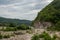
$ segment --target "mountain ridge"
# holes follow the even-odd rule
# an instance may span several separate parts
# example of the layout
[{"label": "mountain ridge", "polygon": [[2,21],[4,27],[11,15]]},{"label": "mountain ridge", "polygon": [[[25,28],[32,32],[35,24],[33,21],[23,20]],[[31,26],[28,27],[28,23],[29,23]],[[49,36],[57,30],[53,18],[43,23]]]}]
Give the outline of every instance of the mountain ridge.
[{"label": "mountain ridge", "polygon": [[31,21],[27,20],[26,20],[14,19],[8,18],[0,17],[0,23],[12,23],[21,24],[25,24],[30,25]]},{"label": "mountain ridge", "polygon": [[52,2],[44,8],[39,12],[38,13],[37,17],[36,18],[32,23],[33,27],[34,26],[34,23],[36,27],[36,23],[38,25],[40,25],[42,21],[44,25],[45,22],[49,22],[53,24],[53,25],[57,25],[58,22],[60,22],[60,0],[55,0]]}]

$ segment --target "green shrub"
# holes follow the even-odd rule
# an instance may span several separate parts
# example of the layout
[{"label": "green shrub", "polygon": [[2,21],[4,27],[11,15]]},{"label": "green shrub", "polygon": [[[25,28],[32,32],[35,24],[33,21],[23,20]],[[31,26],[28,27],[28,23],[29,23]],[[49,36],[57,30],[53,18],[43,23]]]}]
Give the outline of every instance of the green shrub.
[{"label": "green shrub", "polygon": [[15,27],[16,26],[12,23],[11,23],[7,26],[11,27]]},{"label": "green shrub", "polygon": [[14,27],[5,27],[7,28],[2,30],[4,31],[14,31],[18,30]]},{"label": "green shrub", "polygon": [[57,37],[58,39],[57,35],[53,35],[53,37],[51,37],[48,33],[44,32],[41,34],[35,34],[34,37],[33,35],[31,40],[40,40],[40,38],[43,38],[45,40],[56,40]]},{"label": "green shrub", "polygon": [[47,28],[47,30],[56,31],[60,31],[60,21],[59,21],[54,25],[52,26]]},{"label": "green shrub", "polygon": [[22,24],[16,28],[19,30],[23,30],[32,29],[30,27],[24,24]]},{"label": "green shrub", "polygon": [[42,38],[44,38],[44,40],[51,40],[51,38],[49,34],[45,32],[44,31],[41,35]]},{"label": "green shrub", "polygon": [[0,34],[0,38],[1,40],[3,36]]},{"label": "green shrub", "polygon": [[53,36],[52,40],[56,40],[57,37],[58,39],[57,35],[53,35]]},{"label": "green shrub", "polygon": [[10,35],[4,35],[3,38],[10,38]]},{"label": "green shrub", "polygon": [[33,35],[31,40],[40,40],[39,36],[37,35],[39,34],[35,34],[34,37]]},{"label": "green shrub", "polygon": [[26,33],[30,33],[28,34],[34,33],[30,30],[27,30]]}]

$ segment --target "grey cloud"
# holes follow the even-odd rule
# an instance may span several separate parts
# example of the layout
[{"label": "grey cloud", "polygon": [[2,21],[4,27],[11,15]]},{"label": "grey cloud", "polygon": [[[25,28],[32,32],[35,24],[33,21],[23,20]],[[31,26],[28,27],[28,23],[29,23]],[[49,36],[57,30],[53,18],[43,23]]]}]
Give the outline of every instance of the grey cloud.
[{"label": "grey cloud", "polygon": [[[50,3],[51,0],[0,0],[0,16],[11,18],[26,19],[29,20],[34,20],[37,15],[37,12],[41,10],[43,8]],[[28,18],[28,16],[29,16],[29,17]]]},{"label": "grey cloud", "polygon": [[18,2],[16,3],[21,2],[22,2],[22,0],[0,0],[0,5],[5,5],[14,3]]}]

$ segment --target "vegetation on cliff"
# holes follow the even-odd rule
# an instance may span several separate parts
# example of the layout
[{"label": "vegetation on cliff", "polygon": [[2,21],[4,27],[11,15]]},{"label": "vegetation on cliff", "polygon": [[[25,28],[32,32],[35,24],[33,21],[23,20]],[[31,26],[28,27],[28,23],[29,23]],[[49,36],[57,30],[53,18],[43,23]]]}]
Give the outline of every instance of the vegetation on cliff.
[{"label": "vegetation on cliff", "polygon": [[43,22],[51,22],[53,25],[52,26],[56,31],[57,29],[60,30],[60,0],[55,0],[52,2],[47,6],[39,12],[38,11],[38,16],[36,18],[32,23],[33,25],[35,21],[38,22],[36,21]]}]

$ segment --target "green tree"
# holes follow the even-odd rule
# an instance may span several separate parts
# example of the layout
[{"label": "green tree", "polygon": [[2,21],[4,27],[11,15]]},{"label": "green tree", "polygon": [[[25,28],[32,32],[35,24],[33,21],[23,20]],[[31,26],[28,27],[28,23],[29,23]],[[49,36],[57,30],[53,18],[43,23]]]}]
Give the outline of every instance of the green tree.
[{"label": "green tree", "polygon": [[48,33],[44,32],[42,32],[44,33],[40,34],[40,37],[45,39],[43,40],[51,40],[51,37]]},{"label": "green tree", "polygon": [[15,27],[15,26],[12,22],[11,24],[10,22],[9,27]]},{"label": "green tree", "polygon": [[16,28],[19,29],[24,30],[31,29],[30,27],[25,24],[22,24]]},{"label": "green tree", "polygon": [[3,37],[0,32],[0,39],[4,38]]},{"label": "green tree", "polygon": [[40,40],[39,36],[40,35],[36,34],[34,36],[33,35],[31,40]]}]

